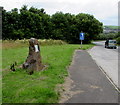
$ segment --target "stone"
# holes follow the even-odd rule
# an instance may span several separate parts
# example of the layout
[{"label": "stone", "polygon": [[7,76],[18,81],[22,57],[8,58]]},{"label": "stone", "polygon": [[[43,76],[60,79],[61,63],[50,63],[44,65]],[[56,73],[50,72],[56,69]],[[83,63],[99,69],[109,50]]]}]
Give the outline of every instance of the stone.
[{"label": "stone", "polygon": [[43,66],[40,53],[40,49],[39,44],[37,39],[33,38],[32,37],[29,41],[29,53],[27,58],[24,64],[22,65],[23,69],[27,69],[29,73],[30,74],[31,74],[35,71],[39,71],[43,69],[44,65]]}]

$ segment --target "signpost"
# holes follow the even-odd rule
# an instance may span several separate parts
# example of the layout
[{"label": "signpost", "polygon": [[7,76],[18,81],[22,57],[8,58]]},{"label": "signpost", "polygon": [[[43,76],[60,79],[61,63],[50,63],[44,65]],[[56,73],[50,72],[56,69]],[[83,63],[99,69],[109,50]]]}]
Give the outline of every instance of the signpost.
[{"label": "signpost", "polygon": [[84,33],[82,31],[79,36],[79,37],[81,41],[81,49],[82,47],[82,42],[84,39]]}]

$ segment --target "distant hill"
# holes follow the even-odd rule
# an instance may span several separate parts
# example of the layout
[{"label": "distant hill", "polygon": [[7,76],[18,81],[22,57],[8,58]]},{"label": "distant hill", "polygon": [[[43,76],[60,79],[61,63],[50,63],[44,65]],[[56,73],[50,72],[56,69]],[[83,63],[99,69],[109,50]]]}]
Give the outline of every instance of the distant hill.
[{"label": "distant hill", "polygon": [[109,26],[105,25],[104,27],[111,29],[116,29],[120,28],[120,26],[116,26],[108,25]]},{"label": "distant hill", "polygon": [[120,31],[120,26],[109,26],[105,25],[104,28],[103,32],[106,33],[118,33],[116,32]]}]

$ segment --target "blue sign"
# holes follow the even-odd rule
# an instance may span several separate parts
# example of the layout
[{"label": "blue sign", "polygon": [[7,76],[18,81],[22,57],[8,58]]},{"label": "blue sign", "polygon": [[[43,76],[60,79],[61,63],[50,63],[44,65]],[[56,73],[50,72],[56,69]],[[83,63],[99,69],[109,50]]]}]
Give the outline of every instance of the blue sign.
[{"label": "blue sign", "polygon": [[84,40],[84,33],[80,33],[80,40]]}]

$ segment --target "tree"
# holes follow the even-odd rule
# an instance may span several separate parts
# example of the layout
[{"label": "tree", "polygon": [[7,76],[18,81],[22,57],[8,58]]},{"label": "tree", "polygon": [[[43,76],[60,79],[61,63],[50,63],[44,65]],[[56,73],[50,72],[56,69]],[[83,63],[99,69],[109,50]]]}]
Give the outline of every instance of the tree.
[{"label": "tree", "polygon": [[[2,18],[3,16],[2,20],[3,26],[2,24],[3,33],[2,31],[3,35],[3,39],[14,39],[13,32],[14,30],[18,30],[19,28],[19,24],[18,26],[19,20],[19,15],[17,9],[16,8],[14,9],[13,10],[9,12],[5,12],[7,11],[3,9],[2,14]],[[19,36],[18,37],[19,39]]]},{"label": "tree", "polygon": [[79,38],[79,34],[80,32],[84,32],[85,34],[85,39],[84,43],[90,43],[98,34],[102,32],[102,23],[101,23],[91,15],[82,13],[75,16],[76,15],[72,15],[68,13],[64,14],[62,12],[58,12],[53,15],[52,16],[52,20],[51,18],[53,25],[54,32],[53,34],[53,38],[55,39],[59,39],[64,40],[70,43],[80,43]]},{"label": "tree", "polygon": [[77,27],[79,31],[80,34],[81,31],[85,33],[85,41],[83,42],[88,43],[96,37],[98,37],[96,36],[100,34],[98,33],[102,33],[103,29],[103,24],[96,19],[95,20],[94,16],[87,14],[81,13],[77,15],[76,14],[77,23]]},{"label": "tree", "polygon": [[62,12],[59,12],[55,13],[53,16],[52,14],[51,21],[53,25],[53,37],[51,38],[56,39],[66,40],[65,39],[64,33],[65,29],[65,26],[68,24],[66,23],[67,21],[64,14]]},{"label": "tree", "polygon": [[[23,5],[20,10],[16,9],[18,8],[15,8],[8,12],[5,10],[2,11],[3,17],[3,39],[15,39],[13,40],[19,39],[28,38],[26,39],[33,37],[40,39],[50,39],[48,38],[54,39],[58,39],[66,41],[69,43],[80,43],[79,38],[79,34],[80,32],[84,32],[85,34],[85,40],[82,42],[87,43],[88,43],[92,40],[93,40],[97,37],[99,33],[102,33],[103,27],[102,28],[102,23],[95,19],[93,15],[92,15],[81,13],[77,15],[73,15],[69,13],[63,14],[65,13],[59,12],[57,12],[51,16],[47,14],[43,8],[39,9],[32,7],[31,6],[29,10],[26,5]],[[18,12],[19,10],[20,12]]]}]

